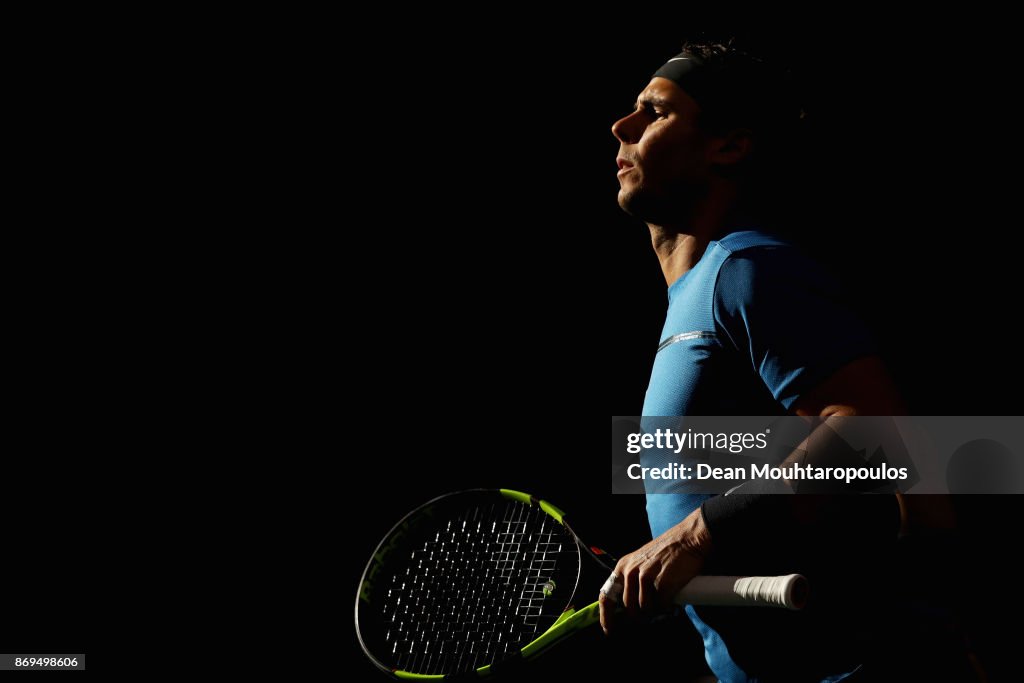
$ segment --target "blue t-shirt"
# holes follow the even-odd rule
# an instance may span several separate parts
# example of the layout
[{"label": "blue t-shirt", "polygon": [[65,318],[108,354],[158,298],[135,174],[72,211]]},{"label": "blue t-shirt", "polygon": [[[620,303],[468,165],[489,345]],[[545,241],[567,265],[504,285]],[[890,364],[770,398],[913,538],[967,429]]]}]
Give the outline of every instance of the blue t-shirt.
[{"label": "blue t-shirt", "polygon": [[[643,416],[730,415],[783,415],[804,392],[810,390],[850,361],[875,351],[863,324],[840,298],[838,287],[825,271],[794,247],[770,235],[756,231],[742,231],[710,243],[700,261],[668,288],[669,307],[643,408]],[[647,510],[652,533],[655,538],[682,520],[710,496],[702,494],[654,493],[648,487]],[[725,682],[754,680],[755,672],[745,672],[731,659],[726,642],[700,618],[696,609],[687,606],[687,611],[704,640],[707,661],[718,678]]]}]

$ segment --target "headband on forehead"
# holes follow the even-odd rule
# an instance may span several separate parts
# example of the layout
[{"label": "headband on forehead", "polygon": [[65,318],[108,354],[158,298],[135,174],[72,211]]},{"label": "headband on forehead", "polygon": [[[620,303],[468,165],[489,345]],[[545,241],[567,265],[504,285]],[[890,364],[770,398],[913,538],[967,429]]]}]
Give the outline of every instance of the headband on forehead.
[{"label": "headband on forehead", "polygon": [[653,74],[653,77],[661,77],[674,81],[695,100],[702,105],[714,86],[709,77],[712,70],[699,56],[683,52],[669,60]]}]

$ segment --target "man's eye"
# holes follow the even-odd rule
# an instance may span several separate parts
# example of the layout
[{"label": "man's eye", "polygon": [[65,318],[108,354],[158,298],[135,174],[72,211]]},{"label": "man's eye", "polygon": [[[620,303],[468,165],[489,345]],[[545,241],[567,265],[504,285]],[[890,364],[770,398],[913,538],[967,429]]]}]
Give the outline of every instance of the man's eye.
[{"label": "man's eye", "polygon": [[654,119],[664,118],[668,115],[668,111],[659,110],[655,107],[640,105],[637,110],[650,117]]}]

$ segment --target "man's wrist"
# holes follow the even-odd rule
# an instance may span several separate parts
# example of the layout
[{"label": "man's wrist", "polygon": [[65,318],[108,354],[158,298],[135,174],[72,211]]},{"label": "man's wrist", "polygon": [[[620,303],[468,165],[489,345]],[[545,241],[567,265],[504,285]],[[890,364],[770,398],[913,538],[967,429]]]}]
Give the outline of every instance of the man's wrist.
[{"label": "man's wrist", "polygon": [[683,537],[684,543],[689,551],[703,558],[710,553],[712,542],[711,535],[703,515],[702,509],[698,507],[683,520],[684,530]]}]

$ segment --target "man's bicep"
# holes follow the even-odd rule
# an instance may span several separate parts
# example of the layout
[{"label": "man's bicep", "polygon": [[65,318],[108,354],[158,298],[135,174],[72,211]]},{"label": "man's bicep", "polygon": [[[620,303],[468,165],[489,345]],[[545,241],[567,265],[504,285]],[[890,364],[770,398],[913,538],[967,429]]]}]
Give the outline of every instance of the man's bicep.
[{"label": "man's bicep", "polygon": [[792,413],[802,416],[856,415],[901,415],[906,413],[906,409],[896,385],[878,356],[873,355],[860,358],[848,363],[812,388],[799,396],[789,408]]}]

